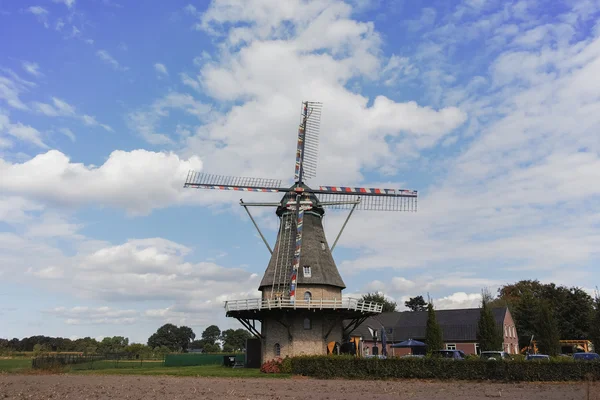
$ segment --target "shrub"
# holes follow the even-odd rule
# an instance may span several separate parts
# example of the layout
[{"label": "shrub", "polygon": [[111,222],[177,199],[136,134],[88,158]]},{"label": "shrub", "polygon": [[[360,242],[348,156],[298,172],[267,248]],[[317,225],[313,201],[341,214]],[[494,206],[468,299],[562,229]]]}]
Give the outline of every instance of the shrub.
[{"label": "shrub", "polygon": [[266,362],[261,365],[260,371],[264,373],[281,373],[282,365],[282,360],[281,358],[277,358]]},{"label": "shrub", "polygon": [[600,380],[600,362],[566,362],[555,360],[541,362],[531,361],[501,361],[489,362],[485,360],[467,360],[459,361],[435,358],[413,359],[393,359],[359,358],[348,356],[325,357],[321,356],[291,358],[292,373],[322,378],[379,379],[404,378],[432,379],[476,380],[525,381],[569,381],[584,380],[589,375],[594,380]]},{"label": "shrub", "polygon": [[280,372],[282,373],[291,374],[292,372],[292,360],[290,357],[286,356],[282,361],[280,367]]}]

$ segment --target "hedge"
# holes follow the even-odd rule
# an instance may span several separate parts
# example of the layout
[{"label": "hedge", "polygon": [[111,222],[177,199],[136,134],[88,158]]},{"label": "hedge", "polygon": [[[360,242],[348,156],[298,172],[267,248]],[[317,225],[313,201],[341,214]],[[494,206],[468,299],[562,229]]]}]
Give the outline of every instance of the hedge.
[{"label": "hedge", "polygon": [[407,358],[380,359],[374,358],[357,358],[350,356],[307,356],[291,358],[291,369],[294,374],[320,378],[377,379],[411,378],[424,379],[481,380],[491,380],[515,382],[522,381],[563,381],[600,380],[600,362],[579,362],[558,360],[544,361],[517,361],[455,360],[428,358],[421,359]]}]

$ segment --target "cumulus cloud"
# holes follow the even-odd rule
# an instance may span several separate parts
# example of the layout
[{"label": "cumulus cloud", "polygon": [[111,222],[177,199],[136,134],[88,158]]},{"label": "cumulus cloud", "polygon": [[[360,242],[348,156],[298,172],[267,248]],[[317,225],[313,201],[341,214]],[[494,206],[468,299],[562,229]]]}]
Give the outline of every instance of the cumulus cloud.
[{"label": "cumulus cloud", "polygon": [[[183,323],[205,323],[223,307],[223,301],[234,298],[259,297],[257,289],[260,277],[241,268],[226,268],[210,262],[191,263],[184,260],[192,249],[162,238],[133,239],[119,245],[107,245],[69,257],[62,256],[60,265],[44,266],[32,261],[34,265],[25,272],[43,281],[51,281],[54,288],[67,287],[77,296],[98,301],[113,302],[127,301],[142,304],[146,301],[171,303],[168,307],[137,310],[121,310],[106,306],[97,308],[81,307],[66,308],[60,307],[46,311],[65,320],[66,324],[107,324],[130,323],[144,320]],[[244,292],[231,292],[233,287],[246,288]],[[12,272],[18,274],[18,269]]]},{"label": "cumulus cloud", "polygon": [[[340,181],[350,184],[362,181],[362,169],[392,172],[401,167],[408,159],[417,157],[420,150],[433,147],[466,120],[466,114],[454,106],[438,110],[423,107],[413,102],[399,103],[383,96],[377,96],[369,107],[369,98],[350,91],[347,86],[354,79],[378,79],[385,69],[384,61],[379,55],[381,40],[372,23],[352,20],[352,7],[340,1],[313,2],[306,4],[299,2],[255,1],[243,6],[234,2],[214,1],[204,14],[188,6],[185,12],[197,18],[196,27],[216,36],[223,51],[220,58],[201,63],[197,80],[182,73],[182,83],[221,101],[242,103],[196,129],[195,133],[187,138],[186,154],[200,154],[209,170],[238,175],[242,170],[253,175],[275,174],[279,177],[289,177],[295,148],[294,129],[298,120],[298,109],[301,99],[324,102],[322,131],[328,133],[322,136],[319,165],[319,182]],[[266,113],[270,118],[255,118]]]},{"label": "cumulus cloud", "polygon": [[0,187],[3,192],[17,194],[61,205],[73,205],[94,204],[104,206],[121,207],[133,214],[146,214],[153,209],[190,201],[200,197],[182,187],[189,169],[202,170],[202,163],[198,157],[183,159],[172,153],[161,153],[139,150],[128,152],[115,150],[101,166],[89,166],[79,163],[71,162],[68,156],[56,150],[51,150],[22,163],[11,163],[0,159],[0,170],[3,178],[0,182]]}]

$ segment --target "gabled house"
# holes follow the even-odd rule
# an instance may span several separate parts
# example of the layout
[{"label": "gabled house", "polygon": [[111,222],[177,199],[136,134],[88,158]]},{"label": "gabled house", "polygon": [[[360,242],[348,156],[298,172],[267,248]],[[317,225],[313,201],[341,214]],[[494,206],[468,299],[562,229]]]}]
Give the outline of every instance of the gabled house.
[{"label": "gabled house", "polygon": [[[398,356],[409,354],[410,350],[401,348],[390,348],[391,344],[410,339],[424,341],[426,335],[427,311],[385,312],[377,316],[368,318],[351,333],[351,337],[360,337],[361,346],[359,350],[363,355],[374,354],[373,348],[377,346],[377,353],[381,355],[381,328],[385,328],[388,354]],[[477,340],[477,329],[480,313],[479,307],[470,309],[436,310],[436,318],[443,332],[444,348],[460,350],[467,354],[479,354],[479,348]],[[492,310],[496,324],[502,330],[503,338],[503,350],[511,354],[519,353],[517,332],[514,321],[507,307],[492,308]]]}]

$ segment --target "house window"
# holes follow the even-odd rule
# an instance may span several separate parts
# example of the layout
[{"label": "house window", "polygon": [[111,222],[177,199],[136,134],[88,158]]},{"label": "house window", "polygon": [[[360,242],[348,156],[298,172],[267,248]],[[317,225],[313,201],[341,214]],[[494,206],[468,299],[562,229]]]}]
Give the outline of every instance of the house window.
[{"label": "house window", "polygon": [[447,345],[446,343],[446,349],[449,350],[456,350],[456,344],[452,344],[448,343]]},{"label": "house window", "polygon": [[321,242],[321,246],[322,250],[326,250],[326,246],[325,242]]},{"label": "house window", "polygon": [[306,330],[310,330],[311,328],[311,322],[310,318],[305,318],[304,321],[304,329]]},{"label": "house window", "polygon": [[274,348],[275,355],[276,357],[280,357],[281,351],[281,347],[279,343],[275,343]]},{"label": "house window", "polygon": [[304,294],[304,299],[306,302],[310,302],[312,298],[312,295],[310,291],[306,291]]},{"label": "house window", "polygon": [[507,337],[509,336],[508,330],[508,326],[505,325],[504,328],[504,336]]},{"label": "house window", "polygon": [[309,266],[304,266],[303,269],[304,277],[311,277],[311,267]]},{"label": "house window", "polygon": [[475,343],[475,354],[479,355],[480,353],[480,347],[478,343]]}]

